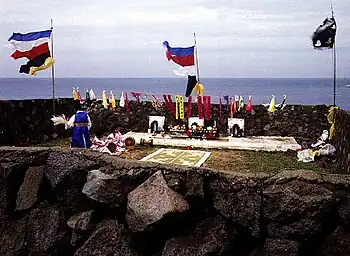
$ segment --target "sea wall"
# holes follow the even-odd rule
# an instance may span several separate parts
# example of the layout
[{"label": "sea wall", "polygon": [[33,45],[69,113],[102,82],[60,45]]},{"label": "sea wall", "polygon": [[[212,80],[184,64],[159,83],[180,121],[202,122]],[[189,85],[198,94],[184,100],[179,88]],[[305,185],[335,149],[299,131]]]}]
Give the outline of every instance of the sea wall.
[{"label": "sea wall", "polygon": [[272,175],[261,173],[222,173],[202,168],[183,168],[176,166],[154,164],[136,161],[129,161],[104,154],[81,150],[75,152],[59,149],[1,147],[0,155],[0,255],[144,255],[148,256],[202,255],[321,255],[350,255],[350,192],[348,175],[324,175],[303,171],[285,171]]}]

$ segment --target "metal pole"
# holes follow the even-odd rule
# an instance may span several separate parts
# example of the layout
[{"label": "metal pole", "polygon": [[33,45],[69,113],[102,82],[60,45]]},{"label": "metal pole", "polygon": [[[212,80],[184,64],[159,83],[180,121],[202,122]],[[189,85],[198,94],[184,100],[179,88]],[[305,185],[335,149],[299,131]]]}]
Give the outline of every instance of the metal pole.
[{"label": "metal pole", "polygon": [[[337,69],[336,60],[336,41],[334,37],[333,52],[333,106],[336,106],[336,67]],[[331,3],[331,10],[332,18],[334,18],[334,13],[333,6]]]},{"label": "metal pole", "polygon": [[[55,115],[55,78],[54,67],[54,63],[51,68],[52,87],[52,91],[53,107],[53,112]],[[51,36],[51,57],[54,58],[54,51],[53,30],[53,21],[51,18],[51,31],[52,29]]]},{"label": "metal pole", "polygon": [[194,36],[195,52],[195,59],[197,78],[198,83],[200,83],[199,72],[198,57],[198,53],[196,39],[196,35],[194,32]]}]

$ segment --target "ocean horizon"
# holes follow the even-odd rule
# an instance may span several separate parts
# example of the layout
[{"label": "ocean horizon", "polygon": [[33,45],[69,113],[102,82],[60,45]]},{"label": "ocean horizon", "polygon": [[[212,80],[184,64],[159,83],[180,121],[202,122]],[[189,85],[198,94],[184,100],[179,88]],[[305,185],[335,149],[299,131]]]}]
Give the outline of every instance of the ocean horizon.
[{"label": "ocean horizon", "polygon": [[[204,86],[204,94],[212,96],[212,102],[217,103],[220,96],[228,95],[232,96],[241,94],[246,102],[249,95],[252,95],[252,100],[253,104],[265,104],[270,102],[272,95],[275,95],[277,104],[281,102],[285,93],[287,96],[286,104],[321,105],[333,105],[333,78],[221,78],[208,78],[202,77],[201,82]],[[174,78],[162,77],[155,78],[145,77],[130,77],[122,78],[100,77],[60,77],[55,79],[55,98],[61,98],[72,97],[72,87],[79,87],[82,97],[85,98],[86,89],[93,89],[97,97],[101,98],[102,90],[106,90],[107,98],[111,89],[118,100],[122,92],[140,92],[144,94],[153,94],[163,101],[162,94],[169,94],[173,95],[180,94],[185,95],[187,81],[187,77],[178,77]],[[52,98],[52,82],[51,78],[0,78],[0,100],[39,99]],[[350,110],[350,89],[344,86],[350,84],[350,78],[337,78],[336,103],[339,107],[346,110]],[[128,99],[133,99],[130,94]]]}]

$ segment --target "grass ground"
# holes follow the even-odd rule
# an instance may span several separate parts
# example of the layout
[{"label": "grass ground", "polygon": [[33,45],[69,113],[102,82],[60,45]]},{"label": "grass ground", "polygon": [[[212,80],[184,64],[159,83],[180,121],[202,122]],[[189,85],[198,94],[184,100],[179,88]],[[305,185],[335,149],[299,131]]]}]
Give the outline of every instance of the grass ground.
[{"label": "grass ground", "polygon": [[[240,172],[255,172],[276,173],[285,170],[299,170],[301,169],[314,171],[322,173],[332,173],[336,171],[328,167],[321,167],[317,162],[307,163],[297,162],[296,152],[270,152],[254,151],[232,150],[208,149],[203,149],[204,151],[208,151],[212,153],[208,160],[202,165],[205,167],[227,172],[233,171]],[[160,148],[161,147],[137,147],[137,148],[122,155],[123,158],[128,159],[139,160]],[[69,147],[69,139],[61,139],[59,140],[43,143],[36,146],[49,147],[56,146]]]}]

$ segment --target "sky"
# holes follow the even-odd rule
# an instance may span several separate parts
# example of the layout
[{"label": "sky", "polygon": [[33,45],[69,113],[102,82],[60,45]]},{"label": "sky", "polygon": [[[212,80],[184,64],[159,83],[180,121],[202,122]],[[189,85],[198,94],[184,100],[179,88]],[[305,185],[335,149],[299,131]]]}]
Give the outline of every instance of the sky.
[{"label": "sky", "polygon": [[[311,35],[330,13],[330,0],[295,0],[291,1],[279,0],[156,0],[35,0],[0,0],[0,77],[27,77],[18,73],[20,65],[26,63],[25,59],[13,60],[10,56],[13,50],[5,45],[13,32],[27,33],[32,31],[49,29],[52,17],[54,28],[54,43],[55,73],[56,77],[176,77],[172,70],[177,66],[166,60],[162,41],[167,40],[171,46],[184,47],[193,45],[193,33],[196,32],[200,77],[266,78],[283,77],[289,78],[332,77],[332,50],[320,51],[314,50],[311,43]],[[338,28],[336,39],[337,59],[337,78],[349,77],[350,65],[350,0],[333,0]],[[50,77],[50,71],[41,71],[37,77]]]}]

